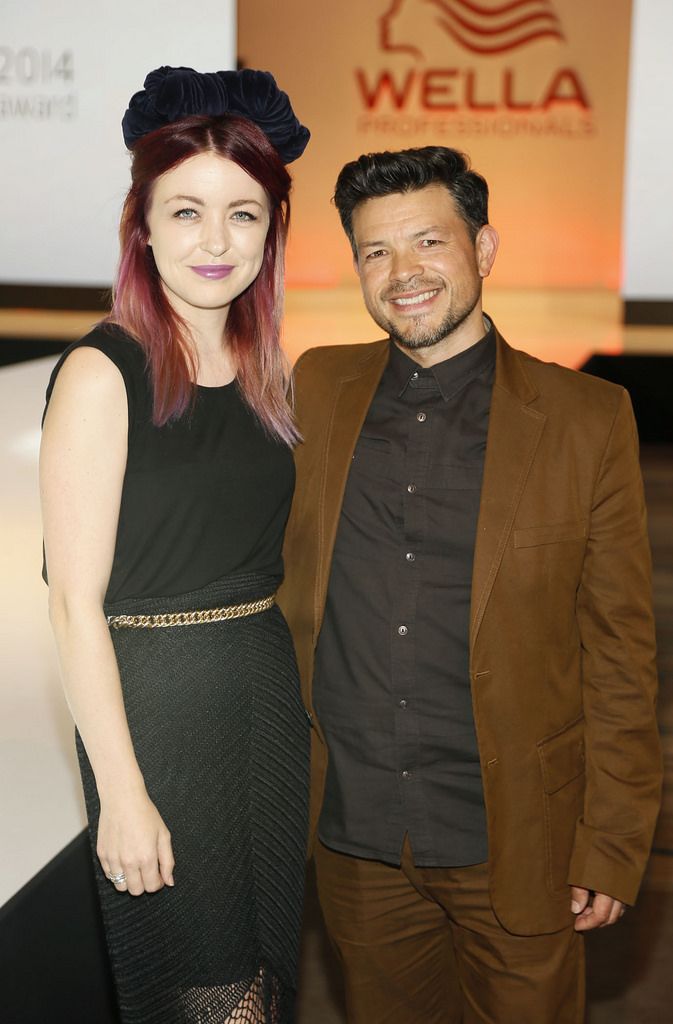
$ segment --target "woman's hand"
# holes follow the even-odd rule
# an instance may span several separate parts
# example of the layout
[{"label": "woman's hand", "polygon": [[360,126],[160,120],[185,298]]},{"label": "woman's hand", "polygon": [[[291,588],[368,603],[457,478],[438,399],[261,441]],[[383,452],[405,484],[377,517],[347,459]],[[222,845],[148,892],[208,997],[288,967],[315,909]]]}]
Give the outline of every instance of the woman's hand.
[{"label": "woman's hand", "polygon": [[137,896],[145,892],[156,892],[165,885],[173,886],[174,861],[169,830],[148,795],[144,793],[105,800],[101,797],[101,810],[98,829],[97,853],[106,877],[124,874],[126,880],[115,883],[116,890]]}]

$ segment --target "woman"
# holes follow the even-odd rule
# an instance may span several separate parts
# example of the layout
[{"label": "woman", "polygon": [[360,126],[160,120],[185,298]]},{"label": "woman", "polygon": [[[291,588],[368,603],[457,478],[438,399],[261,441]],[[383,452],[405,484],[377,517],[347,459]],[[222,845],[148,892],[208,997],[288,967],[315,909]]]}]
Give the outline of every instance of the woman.
[{"label": "woman", "polygon": [[122,214],[120,266],[111,316],[63,354],[49,382],[41,458],[41,482],[50,609],[68,701],[73,713],[103,913],[123,1022],[291,1022],[303,884],[307,791],[308,721],[300,701],[294,656],[284,619],[272,600],[282,574],[281,545],[294,482],[291,446],[297,436],[285,398],[287,384],[279,342],[284,247],[288,224],[290,179],[284,165],[301,154],[309,137],[269,73],[254,71],[203,73],[163,67],[150,74],[123,119],[124,138],[132,152],[132,183]]}]

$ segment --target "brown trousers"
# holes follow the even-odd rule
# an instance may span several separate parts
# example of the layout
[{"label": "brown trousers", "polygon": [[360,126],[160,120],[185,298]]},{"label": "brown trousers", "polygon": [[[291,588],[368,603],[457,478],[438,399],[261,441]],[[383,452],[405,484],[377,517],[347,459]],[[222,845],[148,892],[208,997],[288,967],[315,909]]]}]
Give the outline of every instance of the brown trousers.
[{"label": "brown trousers", "polygon": [[[521,937],[506,932],[498,922],[490,906],[486,865],[452,868],[416,868],[409,842],[405,841],[400,868],[331,851],[318,842],[315,855],[319,896],[329,934],[344,971],[349,1024],[580,1024],[584,1019],[584,950],[582,937],[571,928],[548,935]],[[527,899],[525,878],[521,878],[521,899]]]}]

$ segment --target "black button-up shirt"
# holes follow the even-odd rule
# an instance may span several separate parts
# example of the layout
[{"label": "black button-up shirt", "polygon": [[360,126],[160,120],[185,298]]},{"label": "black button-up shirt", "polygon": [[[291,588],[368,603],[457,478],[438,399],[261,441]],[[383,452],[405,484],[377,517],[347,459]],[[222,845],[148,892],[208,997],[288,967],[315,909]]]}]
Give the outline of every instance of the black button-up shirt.
[{"label": "black button-up shirt", "polygon": [[391,343],[389,360],[360,433],[346,487],[333,557],[325,614],[317,650],[313,700],[329,747],[329,764],[319,832],[322,842],[338,851],[399,864],[404,834],[409,833],[417,866],[456,866],[484,862],[488,854],[482,786],[469,682],[469,618],[473,559],[495,360],[495,341],[492,325],[483,340],[457,355],[425,370]]}]

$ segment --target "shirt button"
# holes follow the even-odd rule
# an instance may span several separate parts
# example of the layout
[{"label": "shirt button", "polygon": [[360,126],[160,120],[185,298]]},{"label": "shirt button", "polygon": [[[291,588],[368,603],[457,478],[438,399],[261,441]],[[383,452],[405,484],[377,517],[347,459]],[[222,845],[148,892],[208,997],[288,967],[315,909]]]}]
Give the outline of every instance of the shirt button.
[{"label": "shirt button", "polygon": [[415,380],[418,379],[419,375],[418,371],[414,371],[411,376],[411,379]]},{"label": "shirt button", "polygon": [[417,489],[416,485],[413,483],[409,483],[407,486],[407,491],[411,494],[415,493]]},{"label": "shirt button", "polygon": [[398,634],[402,636],[403,636],[407,635],[408,631],[408,627],[405,625],[400,625],[398,628]]},{"label": "shirt button", "polygon": [[399,702],[399,707],[403,709],[407,708],[407,700],[402,698]]},{"label": "shirt button", "polygon": [[418,422],[422,423],[426,421],[427,417],[427,413],[420,411],[422,412],[418,412],[416,417]]},{"label": "shirt button", "polygon": [[408,562],[414,562],[416,557],[414,553],[412,552],[407,552],[405,557]]},{"label": "shirt button", "polygon": [[401,773],[403,779],[408,780],[411,776],[411,772],[407,770],[403,770]]}]

